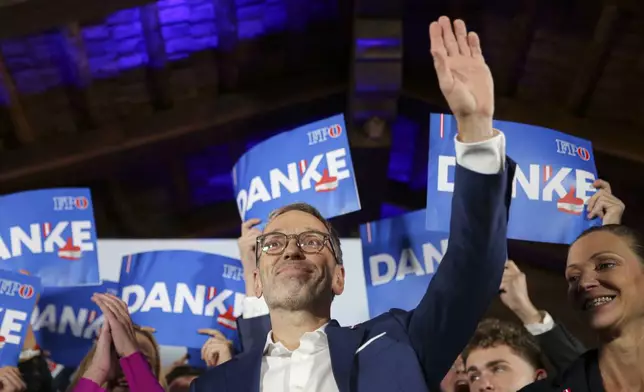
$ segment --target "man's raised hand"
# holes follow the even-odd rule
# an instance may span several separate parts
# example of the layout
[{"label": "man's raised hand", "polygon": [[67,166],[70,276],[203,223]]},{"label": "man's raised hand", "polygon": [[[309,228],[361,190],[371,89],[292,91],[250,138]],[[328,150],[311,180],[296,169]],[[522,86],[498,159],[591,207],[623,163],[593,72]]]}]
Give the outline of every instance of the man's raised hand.
[{"label": "man's raised hand", "polygon": [[453,25],[448,17],[444,16],[429,25],[429,32],[433,59],[441,90],[459,124],[459,138],[462,142],[471,143],[488,139],[493,136],[492,121],[494,110],[494,91],[492,75],[483,57],[479,37],[475,32],[467,32],[465,23],[461,20],[455,20]]}]

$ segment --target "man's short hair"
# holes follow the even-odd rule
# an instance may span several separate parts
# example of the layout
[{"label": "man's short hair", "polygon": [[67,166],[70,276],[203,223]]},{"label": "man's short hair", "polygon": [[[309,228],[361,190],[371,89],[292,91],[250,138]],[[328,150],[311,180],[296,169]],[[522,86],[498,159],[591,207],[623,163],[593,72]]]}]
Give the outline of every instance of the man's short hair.
[{"label": "man's short hair", "polygon": [[300,202],[296,202],[279,208],[272,211],[269,216],[268,221],[269,222],[279,216],[291,211],[300,211],[311,215],[323,223],[329,234],[332,249],[338,263],[339,264],[343,264],[342,253],[340,239],[336,231],[328,220],[324,218],[320,212],[316,208],[309,204]]},{"label": "man's short hair", "polygon": [[509,347],[514,353],[524,359],[535,369],[543,369],[545,368],[540,347],[536,340],[525,328],[514,323],[492,318],[488,318],[480,322],[472,338],[463,353],[463,357],[466,363],[469,355],[473,350],[492,348],[504,345]]}]

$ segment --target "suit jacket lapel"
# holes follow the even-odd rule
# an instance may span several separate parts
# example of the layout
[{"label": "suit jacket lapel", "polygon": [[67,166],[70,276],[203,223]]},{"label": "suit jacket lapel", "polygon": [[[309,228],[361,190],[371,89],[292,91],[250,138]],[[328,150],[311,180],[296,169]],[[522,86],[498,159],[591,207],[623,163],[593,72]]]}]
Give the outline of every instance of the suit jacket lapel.
[{"label": "suit jacket lapel", "polygon": [[350,392],[351,388],[351,380],[353,369],[355,354],[363,340],[365,330],[359,327],[355,328],[340,327],[336,320],[332,320],[329,324],[325,331],[328,337],[332,368],[333,373],[340,392]]},{"label": "suit jacket lapel", "polygon": [[227,371],[226,375],[227,381],[227,385],[236,385],[235,390],[253,392],[259,392],[260,388],[261,377],[260,377],[264,346],[257,344],[250,348],[250,350],[239,355],[233,359],[239,363],[234,366],[230,366],[226,367]]}]

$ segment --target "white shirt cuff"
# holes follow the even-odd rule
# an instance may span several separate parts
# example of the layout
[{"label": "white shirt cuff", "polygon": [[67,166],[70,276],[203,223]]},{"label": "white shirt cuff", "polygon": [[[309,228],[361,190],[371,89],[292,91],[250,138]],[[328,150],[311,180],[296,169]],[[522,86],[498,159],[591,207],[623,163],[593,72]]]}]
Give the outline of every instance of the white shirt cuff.
[{"label": "white shirt cuff", "polygon": [[269,310],[267,305],[263,297],[245,296],[243,303],[243,309],[242,314],[244,319],[263,316],[268,314]]},{"label": "white shirt cuff", "polygon": [[542,311],[543,318],[541,323],[527,324],[526,323],[525,328],[534,336],[540,335],[550,331],[554,328],[555,324],[554,320],[548,312]]},{"label": "white shirt cuff", "polygon": [[471,171],[481,174],[497,174],[503,170],[505,166],[505,148],[506,144],[504,134],[498,130],[494,130],[496,135],[491,138],[480,142],[470,143],[465,143],[461,142],[455,137],[456,162],[461,166]]}]

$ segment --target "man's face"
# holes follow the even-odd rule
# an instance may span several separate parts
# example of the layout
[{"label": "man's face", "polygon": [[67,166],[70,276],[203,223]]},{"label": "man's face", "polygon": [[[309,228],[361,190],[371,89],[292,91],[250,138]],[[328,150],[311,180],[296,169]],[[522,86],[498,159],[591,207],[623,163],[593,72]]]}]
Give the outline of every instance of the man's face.
[{"label": "man's face", "polygon": [[[270,309],[300,310],[307,309],[313,306],[330,304],[334,294],[338,295],[342,293],[344,286],[344,270],[342,265],[337,264],[330,247],[329,241],[325,241],[323,249],[316,253],[305,253],[298,247],[295,239],[291,237],[283,253],[276,255],[261,253],[255,283],[255,292],[258,297],[263,295]],[[264,229],[264,235],[277,232],[289,235],[295,235],[304,232],[313,231],[328,233],[324,224],[312,215],[301,211],[289,211],[271,220]]]},{"label": "man's face", "polygon": [[470,352],[466,362],[467,373],[470,384],[470,388],[471,392],[488,391],[515,392],[539,379],[544,378],[546,374],[544,369],[534,369],[530,363],[515,353],[511,348],[506,345],[499,345],[495,347],[476,349]]}]

